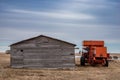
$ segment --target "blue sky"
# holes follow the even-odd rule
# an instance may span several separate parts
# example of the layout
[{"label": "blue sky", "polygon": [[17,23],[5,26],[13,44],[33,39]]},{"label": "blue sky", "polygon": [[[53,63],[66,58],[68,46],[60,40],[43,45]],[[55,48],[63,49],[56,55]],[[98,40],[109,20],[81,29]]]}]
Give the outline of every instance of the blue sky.
[{"label": "blue sky", "polygon": [[16,42],[29,38],[43,34],[44,35],[50,36],[56,38],[77,44],[77,47],[81,48],[83,39],[84,40],[104,40],[106,45],[108,48],[108,52],[113,52],[117,53],[120,52],[120,0],[0,0],[0,52],[9,49],[9,45]]}]

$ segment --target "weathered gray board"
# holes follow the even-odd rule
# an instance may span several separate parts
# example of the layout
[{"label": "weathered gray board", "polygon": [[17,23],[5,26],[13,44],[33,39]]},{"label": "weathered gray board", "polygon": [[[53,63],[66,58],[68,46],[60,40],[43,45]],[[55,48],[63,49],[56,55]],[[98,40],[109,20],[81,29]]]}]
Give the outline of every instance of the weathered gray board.
[{"label": "weathered gray board", "polygon": [[[37,68],[35,67],[42,68],[64,68],[73,67],[75,66],[74,51],[74,46],[60,41],[54,40],[44,37],[39,37],[35,39],[30,41],[30,40],[23,43],[22,43],[15,45],[11,46],[11,66],[14,68]],[[44,40],[41,38],[43,38],[49,42],[45,42],[44,44]],[[40,42],[38,40],[39,38]],[[42,42],[40,41],[43,40]]]}]

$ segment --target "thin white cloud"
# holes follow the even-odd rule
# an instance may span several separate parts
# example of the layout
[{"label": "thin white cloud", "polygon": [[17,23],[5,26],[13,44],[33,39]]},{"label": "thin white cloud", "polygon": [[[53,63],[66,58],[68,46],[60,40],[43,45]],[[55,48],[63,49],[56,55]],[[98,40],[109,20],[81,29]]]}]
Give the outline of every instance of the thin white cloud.
[{"label": "thin white cloud", "polygon": [[[12,28],[10,27],[10,28],[0,28],[1,30],[3,30],[1,31],[4,34],[4,36],[7,36],[2,38],[0,38],[0,42],[3,39],[7,41],[12,41],[13,42],[13,41],[18,41],[23,39],[30,38],[30,37],[34,37],[42,34],[43,35],[55,36],[56,38],[57,36],[65,36],[66,35],[66,33],[61,33],[61,32],[53,32],[53,31],[42,31],[42,30],[39,30],[37,31],[37,30],[34,30],[31,28],[31,29],[19,29],[19,28]],[[4,32],[4,31],[7,31],[7,32]],[[3,32],[2,31],[3,31]],[[7,38],[6,38],[7,37]]]},{"label": "thin white cloud", "polygon": [[111,8],[114,6],[118,5],[118,3],[114,3],[106,0],[68,0],[68,2],[67,3],[63,3],[61,6],[61,4],[58,6],[62,7],[59,9],[64,10],[62,9],[67,10],[69,10],[74,12],[77,11],[75,12],[80,11],[82,11],[80,12],[85,11],[89,11],[89,12],[93,10],[96,10],[103,9],[101,10]]},{"label": "thin white cloud", "polygon": [[[28,38],[29,38],[37,36],[41,34],[46,35],[60,39],[70,42],[72,42],[76,44],[77,44],[80,48],[81,44],[82,41],[87,39],[87,40],[91,39],[89,40],[93,39],[97,40],[101,39],[99,40],[103,40],[106,42],[104,43],[110,44],[115,43],[119,43],[119,41],[120,39],[106,39],[105,33],[106,35],[105,31],[103,31],[104,33],[102,33],[103,28],[105,27],[101,27],[97,28],[97,27],[93,29],[94,28],[88,27],[88,31],[86,30],[87,28],[83,28],[85,27],[75,29],[74,26],[70,28],[70,29],[66,27],[64,27],[65,32],[64,30],[62,33],[59,29],[58,32],[50,31],[41,30],[37,31],[32,29],[32,28],[27,30],[27,29],[10,28],[0,28],[0,30],[6,31],[8,31],[3,33],[5,33],[7,38],[12,39],[14,40],[10,42],[14,43]],[[4,51],[9,48],[6,46],[7,47],[3,47],[0,45],[1,46],[0,49]],[[109,52],[112,50],[110,50],[112,48],[109,48],[108,52],[109,51]],[[61,29],[59,26],[58,29],[60,28]],[[76,31],[71,31],[74,30]],[[94,24],[93,26],[95,26]],[[102,30],[100,29],[102,28]]]},{"label": "thin white cloud", "polygon": [[[38,11],[35,11],[29,8],[25,10],[21,8],[21,9],[16,8],[18,7],[7,7],[7,10],[5,14],[4,13],[5,18],[4,16],[0,21],[1,23],[0,32],[3,34],[0,34],[1,35],[1,39],[0,40],[2,41],[4,40],[9,41],[12,43],[28,38],[36,36],[41,34],[46,35],[60,39],[67,41],[72,42],[78,45],[79,46],[81,46],[81,42],[86,39],[89,40],[93,39],[98,40],[106,40],[104,41],[108,44],[120,44],[120,39],[118,35],[120,31],[119,30],[119,26],[111,25],[109,24],[105,25],[101,23],[100,24],[96,23],[98,20],[98,23],[100,19],[98,13],[100,12],[100,14],[105,12],[108,13],[108,15],[105,16],[111,17],[109,13],[113,12],[108,11],[108,12],[106,11],[111,9],[112,10],[116,8],[112,8],[116,5],[115,3],[111,3],[106,0],[66,0],[69,2],[64,1],[59,3],[58,4],[55,9],[48,8],[43,11],[42,12],[39,8]],[[101,19],[104,23],[104,18]],[[110,48],[109,51],[112,51]],[[114,28],[117,27],[118,29]],[[113,18],[112,18],[113,20],[115,19]],[[5,27],[7,28],[2,28]],[[1,46],[0,49],[2,48]],[[113,51],[114,52],[115,48]]]},{"label": "thin white cloud", "polygon": [[44,16],[53,18],[66,19],[79,19],[77,20],[82,19],[95,19],[95,17],[91,15],[80,13],[74,13],[70,12],[72,13],[68,12],[50,12],[36,11],[24,10],[16,9],[13,9],[9,10],[9,11],[17,13],[21,13],[31,15]]}]

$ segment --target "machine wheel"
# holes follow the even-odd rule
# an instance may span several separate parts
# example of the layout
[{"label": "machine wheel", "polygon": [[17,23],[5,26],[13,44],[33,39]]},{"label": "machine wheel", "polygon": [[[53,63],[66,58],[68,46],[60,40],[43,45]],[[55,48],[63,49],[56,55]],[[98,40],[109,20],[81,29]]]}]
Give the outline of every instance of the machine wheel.
[{"label": "machine wheel", "polygon": [[81,57],[80,62],[81,62],[81,66],[85,66],[85,58],[83,57]]},{"label": "machine wheel", "polygon": [[95,61],[93,59],[91,65],[94,66],[96,66]]},{"label": "machine wheel", "polygon": [[105,63],[104,66],[107,67],[108,67],[109,64],[107,59],[106,61],[105,59]]}]

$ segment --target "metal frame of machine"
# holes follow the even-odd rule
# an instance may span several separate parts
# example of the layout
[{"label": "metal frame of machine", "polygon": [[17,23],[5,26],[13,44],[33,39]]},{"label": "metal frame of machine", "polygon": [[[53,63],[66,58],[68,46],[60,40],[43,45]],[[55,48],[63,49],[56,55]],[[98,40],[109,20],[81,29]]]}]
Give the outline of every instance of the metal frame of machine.
[{"label": "metal frame of machine", "polygon": [[91,65],[95,66],[97,64],[102,64],[104,66],[108,67],[108,60],[109,54],[107,52],[107,47],[104,46],[104,41],[93,41],[89,40],[87,41],[83,41],[82,47],[83,45],[81,60],[80,59],[81,63],[81,66],[84,66],[86,64],[84,63],[89,63]]}]

